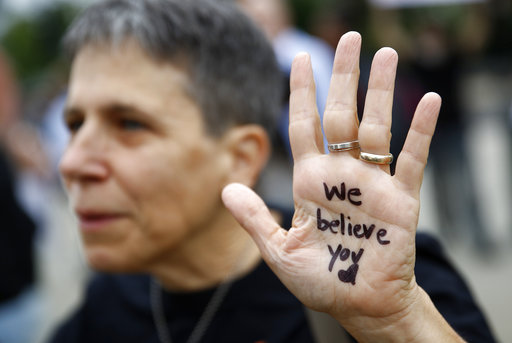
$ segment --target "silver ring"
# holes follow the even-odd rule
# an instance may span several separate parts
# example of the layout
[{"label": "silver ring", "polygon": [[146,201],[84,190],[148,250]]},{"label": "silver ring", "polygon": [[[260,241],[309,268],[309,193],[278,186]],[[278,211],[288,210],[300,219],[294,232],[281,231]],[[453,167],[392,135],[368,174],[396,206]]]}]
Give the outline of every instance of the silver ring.
[{"label": "silver ring", "polygon": [[357,149],[360,147],[359,142],[358,140],[354,140],[354,141],[338,143],[328,144],[328,150],[331,152],[339,152]]},{"label": "silver ring", "polygon": [[393,155],[390,153],[383,155],[373,154],[364,152],[360,152],[360,159],[366,162],[373,163],[373,164],[388,165],[392,163],[393,161]]}]

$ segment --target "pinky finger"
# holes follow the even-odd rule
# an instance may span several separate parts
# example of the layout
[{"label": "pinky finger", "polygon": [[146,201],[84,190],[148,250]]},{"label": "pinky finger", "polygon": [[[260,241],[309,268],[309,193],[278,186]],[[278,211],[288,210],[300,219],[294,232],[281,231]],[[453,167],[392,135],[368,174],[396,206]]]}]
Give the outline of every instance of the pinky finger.
[{"label": "pinky finger", "polygon": [[398,158],[397,163],[395,177],[403,186],[409,192],[416,198],[419,194],[423,177],[424,169],[426,165],[431,140],[434,133],[437,120],[441,104],[441,99],[439,95],[435,93],[427,93],[421,100],[418,105],[409,131],[402,150]]}]

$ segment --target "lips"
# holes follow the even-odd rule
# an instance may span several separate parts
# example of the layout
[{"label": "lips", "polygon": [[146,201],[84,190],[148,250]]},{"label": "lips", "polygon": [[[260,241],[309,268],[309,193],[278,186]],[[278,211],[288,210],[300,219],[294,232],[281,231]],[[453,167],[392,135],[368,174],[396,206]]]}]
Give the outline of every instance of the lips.
[{"label": "lips", "polygon": [[82,230],[87,232],[91,232],[100,230],[106,228],[122,218],[124,216],[121,214],[97,211],[85,210],[77,210],[76,213],[79,221],[79,225]]}]

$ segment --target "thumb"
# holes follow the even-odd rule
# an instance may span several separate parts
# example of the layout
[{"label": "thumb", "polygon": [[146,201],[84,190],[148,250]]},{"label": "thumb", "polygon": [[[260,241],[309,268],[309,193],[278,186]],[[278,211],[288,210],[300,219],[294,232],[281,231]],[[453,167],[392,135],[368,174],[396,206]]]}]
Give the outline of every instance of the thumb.
[{"label": "thumb", "polygon": [[258,247],[264,259],[268,262],[274,260],[273,256],[284,241],[286,237],[286,231],[280,227],[271,214],[268,208],[263,201],[253,190],[246,186],[238,183],[232,183],[223,188],[222,195],[222,199],[226,207],[240,224],[250,235]]}]

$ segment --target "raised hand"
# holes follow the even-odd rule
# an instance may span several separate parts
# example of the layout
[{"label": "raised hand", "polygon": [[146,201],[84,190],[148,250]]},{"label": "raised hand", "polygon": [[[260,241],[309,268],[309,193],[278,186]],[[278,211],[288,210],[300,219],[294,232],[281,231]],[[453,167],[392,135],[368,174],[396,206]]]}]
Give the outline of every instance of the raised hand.
[{"label": "raised hand", "polygon": [[[409,336],[420,337],[423,329],[410,326],[403,318],[424,319],[417,316],[419,312],[432,313],[437,322],[442,322],[423,291],[417,286],[414,275],[415,253],[415,236],[419,213],[419,194],[424,169],[441,102],[440,96],[433,93],[426,94],[419,103],[402,151],[398,157],[395,175],[390,175],[389,160],[391,113],[396,69],[398,58],[396,52],[389,48],[379,49],[373,60],[362,121],[359,126],[357,117],[356,96],[359,77],[359,59],[361,40],[359,33],[349,32],[342,37],[337,48],[330,88],[324,119],[324,130],[327,141],[336,151],[324,152],[322,132],[315,102],[315,88],[309,55],[299,54],[293,62],[291,78],[290,115],[290,139],[294,160],[294,177],[293,184],[295,211],[291,229],[285,230],[276,223],[262,200],[248,188],[237,184],[228,185],[223,192],[223,201],[244,228],[250,233],[261,251],[263,258],[286,286],[308,307],[331,314],[357,338],[363,340],[373,340],[391,328],[398,328],[407,323]],[[377,159],[372,162],[360,159],[360,153],[368,155]]]}]

